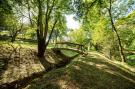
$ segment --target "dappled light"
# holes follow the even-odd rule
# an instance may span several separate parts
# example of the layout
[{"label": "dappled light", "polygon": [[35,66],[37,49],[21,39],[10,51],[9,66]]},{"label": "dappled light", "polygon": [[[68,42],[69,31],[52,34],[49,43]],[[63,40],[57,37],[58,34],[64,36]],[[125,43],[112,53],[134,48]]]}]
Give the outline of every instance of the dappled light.
[{"label": "dappled light", "polygon": [[135,89],[135,0],[0,0],[0,89]]},{"label": "dappled light", "polygon": [[[4,51],[0,53],[3,53],[3,56],[8,57],[10,56],[10,59],[7,59],[8,63],[7,61],[8,64],[6,65],[8,66],[6,70],[4,70],[1,76],[1,84],[9,82],[7,83],[9,83],[15,80],[21,79],[30,75],[35,72],[39,72],[43,70],[43,67],[38,60],[39,59],[34,59],[37,58],[34,54],[33,55],[34,50],[28,50],[25,48],[20,48],[21,52],[19,52],[18,48],[16,51],[18,52],[14,52],[12,53],[14,54],[10,55],[11,54],[13,50],[10,46],[8,48],[8,45],[4,44],[6,45],[1,45],[1,47],[0,51]],[[8,52],[7,54],[7,50],[9,50]],[[1,54],[0,56],[2,56]]]},{"label": "dappled light", "polygon": [[[90,56],[94,56],[94,55],[88,55],[86,60],[84,57],[82,57],[78,58],[78,57],[74,59],[74,61],[66,67],[64,68],[53,71],[43,77],[45,78],[40,80],[40,79],[36,82],[32,83],[29,87],[28,89],[32,89],[30,87],[33,87],[34,89],[39,81],[43,81],[47,83],[45,84],[54,84],[51,86],[58,86],[63,89],[64,88],[71,89],[92,88],[97,89],[102,87],[106,89],[108,89],[108,87],[111,89],[118,89],[123,88],[121,89],[126,89],[127,87],[132,89],[133,88],[134,88],[135,77],[133,75],[126,72],[118,67],[115,66],[110,63],[102,58],[102,56],[95,57],[95,59],[91,58],[88,57]],[[45,85],[44,88],[46,89],[47,87],[47,85]],[[105,84],[109,82],[109,84],[105,85]],[[52,80],[48,80],[48,78],[50,79]],[[118,86],[121,85],[123,86]],[[99,61],[100,59],[100,63]],[[49,81],[46,81],[47,80]]]}]

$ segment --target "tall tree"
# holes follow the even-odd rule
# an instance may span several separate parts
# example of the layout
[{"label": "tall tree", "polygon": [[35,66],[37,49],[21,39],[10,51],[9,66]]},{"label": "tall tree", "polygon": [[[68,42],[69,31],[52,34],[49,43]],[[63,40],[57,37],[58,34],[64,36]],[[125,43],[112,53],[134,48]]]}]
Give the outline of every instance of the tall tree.
[{"label": "tall tree", "polygon": [[126,60],[123,50],[122,43],[120,37],[116,28],[114,24],[113,18],[112,15],[112,0],[110,0],[109,5],[108,11],[109,13],[110,18],[113,31],[115,32],[118,39],[119,48],[122,61],[123,62],[127,61]]},{"label": "tall tree", "polygon": [[[61,5],[59,4],[66,3],[66,2],[61,1],[63,0],[48,0],[44,3],[47,5],[44,6],[44,4],[43,0],[37,0],[38,4],[38,19],[37,28],[38,26],[37,30],[38,46],[38,55],[39,57],[43,57],[47,46],[50,40],[52,34],[56,25],[58,22],[60,16],[62,16],[62,13],[63,12],[59,11],[63,9],[63,5]],[[53,23],[50,34],[48,35],[49,28],[49,24],[52,19],[53,21]],[[43,7],[45,7],[46,7],[45,12],[44,14]],[[45,13],[45,18],[44,16]]]}]

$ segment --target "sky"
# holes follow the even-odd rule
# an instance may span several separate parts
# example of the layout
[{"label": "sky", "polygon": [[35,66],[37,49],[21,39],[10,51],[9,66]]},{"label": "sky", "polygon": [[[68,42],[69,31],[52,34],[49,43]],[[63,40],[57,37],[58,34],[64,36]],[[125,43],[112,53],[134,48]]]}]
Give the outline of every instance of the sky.
[{"label": "sky", "polygon": [[[74,20],[73,16],[74,18],[74,15],[72,14],[70,15],[65,15],[66,17],[66,24],[69,29],[79,29],[80,27],[80,23],[78,21]],[[29,23],[29,19],[26,17],[23,18],[23,23]]]},{"label": "sky", "polygon": [[72,14],[70,15],[66,15],[66,19],[67,23],[66,24],[69,29],[79,29],[80,27],[80,25],[78,21],[76,21],[73,19],[74,15]]}]

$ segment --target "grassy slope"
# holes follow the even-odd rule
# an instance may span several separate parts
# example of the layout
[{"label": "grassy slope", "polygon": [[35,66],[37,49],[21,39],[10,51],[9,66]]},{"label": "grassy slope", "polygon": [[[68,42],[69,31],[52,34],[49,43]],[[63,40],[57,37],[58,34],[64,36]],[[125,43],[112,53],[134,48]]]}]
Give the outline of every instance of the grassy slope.
[{"label": "grassy slope", "polygon": [[[66,67],[51,71],[43,76],[42,78],[36,79],[29,85],[24,89],[135,89],[135,68],[132,68],[122,63],[107,61],[105,57],[96,53],[91,52],[87,57],[81,57],[81,56],[75,59],[68,65]],[[35,58],[36,57],[35,55],[31,55],[31,51],[26,45],[26,50],[24,47],[22,50],[21,57],[22,55],[21,60],[16,57],[15,59],[11,60],[7,70],[2,74],[0,81],[0,83],[6,82],[10,82],[17,79],[27,76],[34,72],[37,72],[42,70],[41,65]],[[5,53],[5,57],[6,56],[10,53],[5,46],[1,47],[0,53]],[[53,54],[53,58],[51,55],[47,55],[48,59],[53,62],[54,59],[58,59]],[[68,52],[62,51],[64,52],[69,54]],[[51,52],[47,54],[52,54],[52,52]],[[33,50],[34,52],[36,51],[34,50]],[[19,67],[18,65],[19,62]]]},{"label": "grassy slope", "polygon": [[[17,48],[15,53],[15,50],[14,52],[12,46],[10,46],[11,44],[7,45],[9,44],[0,44],[0,60],[7,60],[8,62],[6,66],[6,68],[2,69],[4,68],[0,68],[0,84],[7,83],[20,79],[21,79],[30,75],[35,72],[39,72],[43,70],[43,67],[38,60],[38,59],[35,54],[36,54],[36,50],[26,47],[22,46],[18,46],[17,44],[12,44],[15,47],[13,48]],[[11,53],[12,55],[10,59],[8,59]],[[2,64],[0,63],[0,65],[4,65]],[[19,51],[20,49],[20,53]]]},{"label": "grassy slope", "polygon": [[91,53],[86,57],[79,57],[75,59],[68,65],[66,67],[55,70],[52,71],[46,74],[41,78],[36,79],[24,89],[135,89],[135,76],[134,69],[131,70],[126,67],[120,67],[124,65],[121,65],[117,63],[108,61],[102,56],[96,53]]},{"label": "grassy slope", "polygon": [[[0,85],[6,83],[10,83],[16,80],[23,79],[25,77],[27,77],[36,72],[44,71],[44,69],[40,62],[39,61],[38,57],[37,56],[37,52],[35,48],[31,46],[23,45],[25,44],[21,45],[16,44],[18,43],[12,43],[14,44],[8,43],[9,44],[2,42],[0,45]],[[48,61],[53,64],[55,64],[62,60],[59,56],[55,54],[52,50],[48,49],[45,56]],[[15,50],[17,51],[13,51],[13,48],[17,49]],[[6,63],[3,61],[7,60],[7,62]],[[8,57],[11,55],[11,58]],[[6,64],[6,68],[4,67]]]}]

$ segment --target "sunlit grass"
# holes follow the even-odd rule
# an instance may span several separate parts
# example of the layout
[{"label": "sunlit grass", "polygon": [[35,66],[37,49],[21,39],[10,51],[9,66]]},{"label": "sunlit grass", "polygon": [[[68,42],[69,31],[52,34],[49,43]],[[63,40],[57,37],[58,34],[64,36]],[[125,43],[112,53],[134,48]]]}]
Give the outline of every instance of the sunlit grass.
[{"label": "sunlit grass", "polygon": [[79,53],[67,50],[61,50],[61,52],[65,55],[69,57],[72,57],[78,54]]},{"label": "sunlit grass", "polygon": [[6,44],[6,45],[10,44],[16,46],[20,46],[26,48],[32,48],[36,49],[37,48],[37,44],[35,43],[29,42],[17,41],[13,42],[13,43],[9,41],[0,41],[0,44]]},{"label": "sunlit grass", "polygon": [[134,66],[135,66],[135,55],[131,55],[127,56],[127,61],[126,61],[129,65]]},{"label": "sunlit grass", "polygon": [[[46,74],[42,78],[39,78],[33,81],[26,89],[36,89],[40,88],[45,89],[134,89],[135,80],[134,75],[132,75],[125,70],[121,69],[121,66],[117,66],[120,64],[116,63],[114,65],[105,59],[104,58],[104,57],[95,53],[91,54],[89,54],[89,55],[85,57],[81,57],[81,56],[73,60],[70,64],[63,68],[60,68],[56,70],[54,70]],[[128,68],[130,68],[129,66]]]},{"label": "sunlit grass", "polygon": [[[124,89],[128,88],[130,89],[134,89],[135,79],[135,70],[134,66],[131,66],[126,63],[124,63],[117,61],[110,61],[103,55],[96,52],[89,52],[88,56],[83,57],[83,56],[78,57],[71,62],[70,64],[65,67],[55,70],[51,71],[43,76],[42,78],[39,78],[31,82],[25,89],[37,89],[41,88],[46,89],[89,89]],[[17,66],[11,67],[13,66],[9,67],[8,71],[12,72],[13,70],[12,78],[8,78],[11,74],[6,72],[4,73],[8,73],[4,75],[4,77],[8,77],[7,79],[9,79],[11,81],[10,79],[18,79],[17,74],[19,77],[19,73],[21,73],[20,76],[27,75],[26,73],[31,74],[31,73],[36,71],[39,70],[41,65],[39,63],[33,64],[36,62],[32,61],[34,62],[30,61],[33,60],[35,56],[30,58],[30,54],[27,54],[30,52],[23,52],[21,55],[24,53],[26,54],[23,57],[22,55],[23,64],[20,65],[20,67],[15,67]],[[30,50],[26,48],[35,48],[36,44],[30,43],[19,43],[15,42],[13,45],[16,47],[20,45],[28,50]],[[62,53],[67,56],[71,57],[77,54],[76,52],[62,50]],[[47,58],[49,58],[51,62],[52,61],[56,59],[59,59],[56,54],[55,57],[52,52],[53,51],[47,53],[47,55],[50,54]],[[3,42],[0,42],[1,45],[2,43],[5,47],[10,45],[7,44],[12,44],[11,42],[5,42],[7,41]],[[28,65],[24,65],[27,63],[24,63],[28,61]],[[8,81],[4,79],[3,79],[2,81]],[[15,62],[20,61],[20,62],[22,61],[18,60]],[[119,86],[122,85],[124,86]],[[27,68],[27,72],[26,70]],[[108,83],[109,81],[109,85]]]}]

